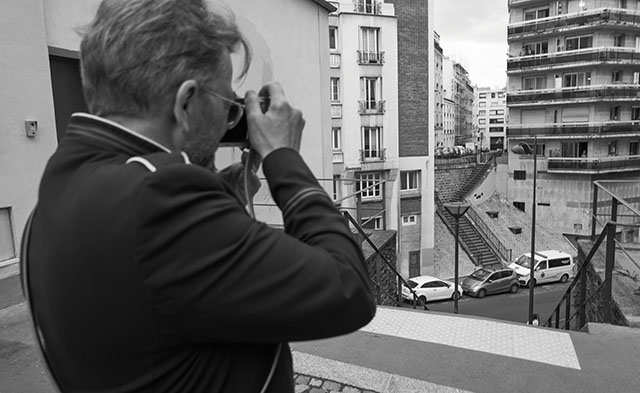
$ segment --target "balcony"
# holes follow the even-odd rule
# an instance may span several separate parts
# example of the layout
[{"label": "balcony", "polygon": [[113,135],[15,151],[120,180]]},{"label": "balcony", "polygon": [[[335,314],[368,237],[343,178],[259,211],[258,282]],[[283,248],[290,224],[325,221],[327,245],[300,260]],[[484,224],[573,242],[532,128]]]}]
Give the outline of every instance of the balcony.
[{"label": "balcony", "polygon": [[341,66],[341,55],[337,53],[331,53],[330,56],[330,68],[340,68]]},{"label": "balcony", "polygon": [[385,113],[385,100],[379,101],[375,101],[359,100],[358,103],[359,107],[358,112],[361,114],[381,114]]},{"label": "balcony", "polygon": [[533,138],[534,135],[547,137],[547,139],[562,139],[569,135],[600,136],[604,137],[629,136],[640,136],[640,121],[630,121],[626,122],[618,121],[611,121],[607,122],[579,123],[557,123],[541,124],[507,125],[507,137],[526,137]]},{"label": "balcony", "polygon": [[360,13],[377,15],[381,14],[381,2],[376,0],[354,0],[354,12]]},{"label": "balcony", "polygon": [[546,105],[550,103],[559,104],[569,103],[574,104],[577,102],[583,103],[588,102],[613,102],[640,101],[640,85],[620,84],[615,85],[582,86],[578,87],[567,87],[560,89],[529,90],[510,92],[507,97],[507,104],[511,107],[538,105]]},{"label": "balcony", "polygon": [[597,174],[617,172],[636,171],[640,170],[640,155],[634,156],[625,156],[621,157],[617,156],[609,157],[584,158],[550,157],[547,159],[548,163],[548,173],[574,173]]},{"label": "balcony", "polygon": [[386,161],[386,149],[360,149],[360,162],[364,163],[365,162],[371,162]]},{"label": "balcony", "polygon": [[571,67],[604,64],[618,64],[636,65],[640,64],[640,53],[635,48],[621,47],[599,47],[597,48],[589,48],[533,55],[513,57],[509,58],[507,64],[507,75],[518,73]]},{"label": "balcony", "polygon": [[331,104],[331,118],[342,118],[342,104]]},{"label": "balcony", "polygon": [[363,65],[384,65],[384,57],[385,51],[367,51],[357,50],[357,60],[358,64]]},{"label": "balcony", "polygon": [[508,37],[510,40],[520,38],[525,38],[544,33],[552,33],[561,31],[564,33],[572,29],[584,29],[585,27],[610,26],[614,26],[618,28],[626,26],[633,27],[638,27],[640,24],[640,16],[622,9],[611,9],[601,8],[597,9],[568,14],[563,14],[546,18],[515,23],[508,26]]}]

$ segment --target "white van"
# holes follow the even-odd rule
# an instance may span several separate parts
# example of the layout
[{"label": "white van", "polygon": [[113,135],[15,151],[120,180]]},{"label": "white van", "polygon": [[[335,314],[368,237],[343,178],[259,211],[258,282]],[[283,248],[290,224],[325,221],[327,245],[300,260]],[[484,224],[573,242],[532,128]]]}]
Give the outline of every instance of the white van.
[{"label": "white van", "polygon": [[[563,283],[574,276],[574,261],[572,256],[562,251],[548,250],[547,251],[535,252],[534,277],[533,284],[559,281]],[[524,253],[508,266],[508,267],[516,271],[519,283],[525,286],[529,286],[530,267],[531,260],[530,253]]]}]

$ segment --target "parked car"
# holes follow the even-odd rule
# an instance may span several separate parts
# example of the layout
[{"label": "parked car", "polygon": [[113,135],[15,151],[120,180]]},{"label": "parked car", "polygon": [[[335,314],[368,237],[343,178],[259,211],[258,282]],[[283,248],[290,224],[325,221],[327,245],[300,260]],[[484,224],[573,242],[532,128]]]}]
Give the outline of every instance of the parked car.
[{"label": "parked car", "polygon": [[520,285],[517,274],[513,269],[507,268],[494,269],[490,268],[482,268],[475,271],[470,275],[465,278],[462,282],[462,287],[465,293],[475,297],[482,298],[489,294],[504,292],[518,293]]},{"label": "parked car", "polygon": [[[407,280],[409,287],[415,291],[418,298],[425,302],[447,299],[454,299],[454,283],[431,276],[417,276]],[[413,295],[409,289],[404,284],[402,287],[402,298],[409,301],[413,301]],[[463,292],[462,286],[458,285],[458,292],[459,296],[462,296]]]},{"label": "parked car", "polygon": [[[559,281],[563,283],[574,276],[575,267],[573,257],[569,254],[561,251],[553,250],[546,250],[548,251],[535,252],[534,259],[534,276],[533,285],[540,283]],[[530,253],[524,253],[508,266],[516,271],[520,284],[529,287],[531,262]]]}]

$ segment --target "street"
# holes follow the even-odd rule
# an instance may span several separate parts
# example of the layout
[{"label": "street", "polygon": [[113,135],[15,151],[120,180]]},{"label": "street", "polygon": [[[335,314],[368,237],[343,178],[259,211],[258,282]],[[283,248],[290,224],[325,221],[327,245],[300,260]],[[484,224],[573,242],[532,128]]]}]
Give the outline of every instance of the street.
[{"label": "street", "polygon": [[[478,316],[507,321],[524,323],[528,320],[529,288],[521,287],[517,294],[505,293],[488,295],[484,298],[480,299],[465,295],[458,302],[458,314]],[[551,283],[536,286],[534,290],[534,312],[539,314],[541,324],[547,320],[558,304],[571,282],[563,283]],[[451,299],[427,303],[427,307],[432,311],[453,313],[454,303]],[[412,308],[412,304],[404,302],[403,307]]]}]

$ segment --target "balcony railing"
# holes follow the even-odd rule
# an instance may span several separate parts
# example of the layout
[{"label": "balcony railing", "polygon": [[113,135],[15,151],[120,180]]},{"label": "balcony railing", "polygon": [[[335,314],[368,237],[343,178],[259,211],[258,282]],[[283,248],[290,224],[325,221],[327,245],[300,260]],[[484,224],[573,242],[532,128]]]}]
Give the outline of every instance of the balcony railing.
[{"label": "balcony railing", "polygon": [[509,58],[507,64],[507,73],[529,72],[535,69],[563,65],[572,65],[573,63],[592,64],[640,64],[640,53],[635,48],[621,47],[598,47],[548,53],[543,54],[522,56]]},{"label": "balcony railing", "polygon": [[559,89],[529,90],[524,91],[510,92],[507,97],[507,104],[514,106],[529,104],[544,105],[549,102],[566,101],[594,102],[605,101],[640,101],[640,85],[620,84],[618,85],[605,85],[591,86],[571,87]]},{"label": "balcony railing", "polygon": [[344,154],[343,152],[338,150],[339,151],[334,150],[333,153],[332,158],[332,162],[335,163],[343,163],[344,161]]},{"label": "balcony railing", "polygon": [[579,135],[624,134],[634,134],[640,136],[640,121],[632,121],[626,122],[610,121],[612,122],[590,123],[577,123],[573,124],[563,123],[554,123],[534,125],[509,125],[507,128],[507,137],[533,137],[533,135],[543,136],[564,135]]},{"label": "balcony railing", "polygon": [[360,152],[360,162],[382,161],[386,160],[386,149],[382,148],[384,149],[365,150],[361,149]]},{"label": "balcony railing", "polygon": [[385,111],[385,101],[372,101],[358,100],[359,108],[359,114],[383,114]]},{"label": "balcony railing", "polygon": [[617,27],[626,26],[636,26],[640,25],[640,14],[633,13],[620,9],[610,9],[601,8],[569,14],[563,14],[546,18],[515,23],[508,26],[508,35],[510,39],[517,35],[531,35],[549,31],[549,32],[561,29],[565,31],[570,27],[583,28],[586,26],[594,26],[613,25]]},{"label": "balcony railing", "polygon": [[365,65],[380,65],[384,64],[384,57],[385,51],[367,51],[357,50],[357,60],[358,64]]},{"label": "balcony railing", "polygon": [[623,156],[588,158],[549,157],[548,160],[548,173],[607,173],[614,172],[635,171],[640,170],[640,155],[633,156]]},{"label": "balcony railing", "polygon": [[331,118],[341,118],[342,116],[342,105],[340,104],[331,104]]},{"label": "balcony railing", "polygon": [[341,64],[341,55],[337,53],[331,53],[330,56],[330,67],[333,68],[340,68]]},{"label": "balcony railing", "polygon": [[360,13],[371,14],[381,14],[381,2],[374,0],[354,0],[354,12]]}]

